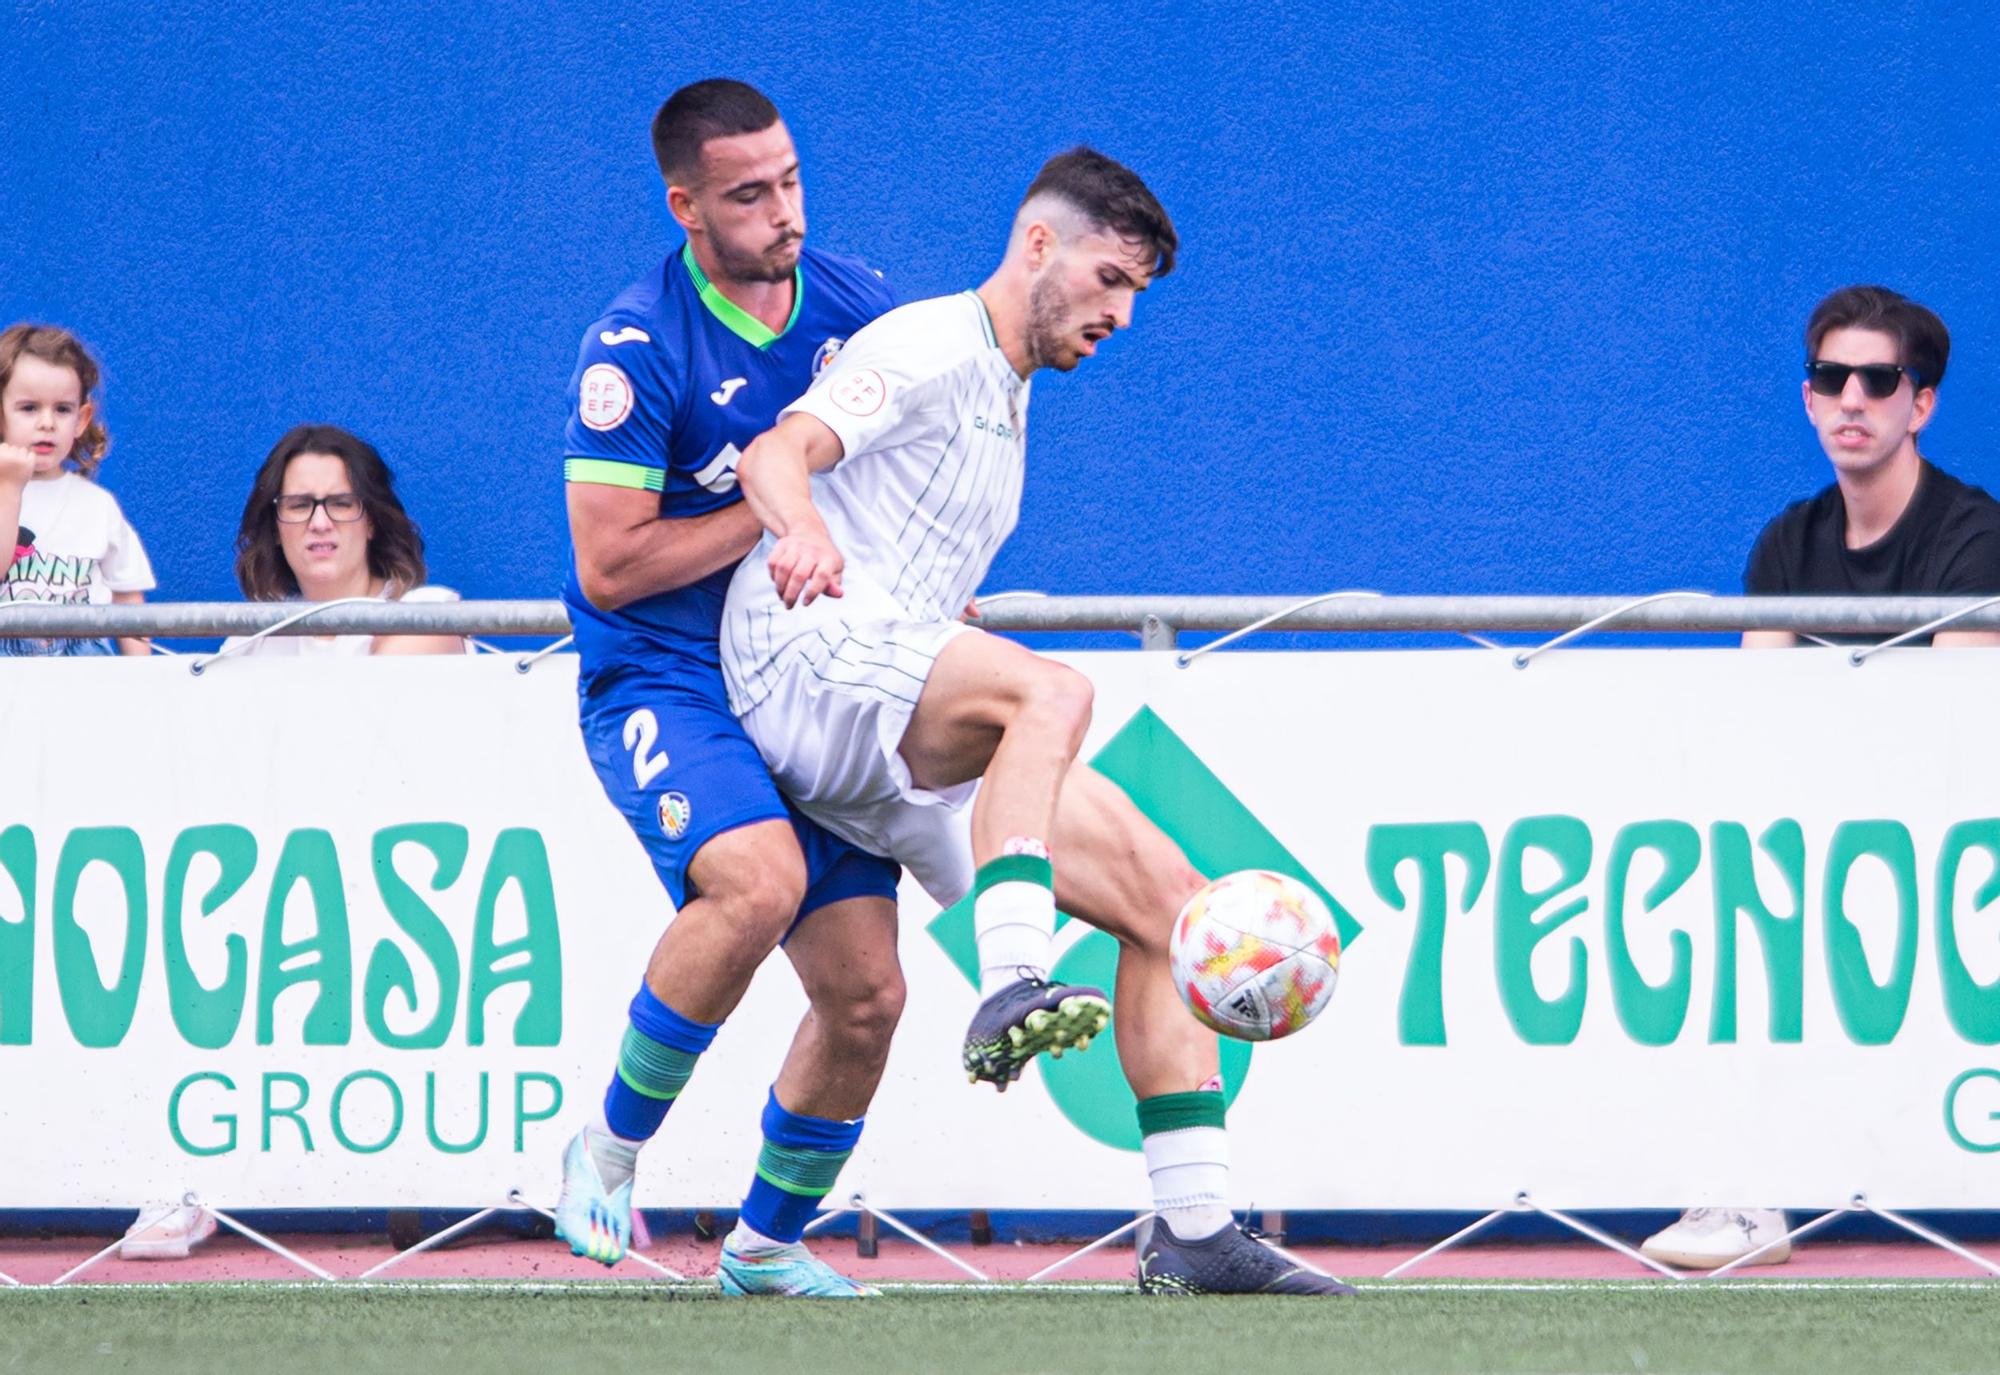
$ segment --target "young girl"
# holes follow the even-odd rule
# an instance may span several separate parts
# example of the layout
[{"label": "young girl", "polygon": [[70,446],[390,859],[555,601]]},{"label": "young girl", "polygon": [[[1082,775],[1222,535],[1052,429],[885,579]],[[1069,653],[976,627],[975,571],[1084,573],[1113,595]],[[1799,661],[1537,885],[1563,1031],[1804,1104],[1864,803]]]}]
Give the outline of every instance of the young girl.
[{"label": "young girl", "polygon": [[[91,480],[110,443],[92,398],[100,377],[97,364],[74,335],[53,326],[17,324],[0,333],[0,538],[13,531],[12,543],[0,542],[14,556],[0,581],[0,638],[5,636],[9,603],[138,603],[157,582],[141,543],[112,495]],[[77,639],[12,637],[0,639],[0,656],[145,655],[149,650],[144,640]]]}]

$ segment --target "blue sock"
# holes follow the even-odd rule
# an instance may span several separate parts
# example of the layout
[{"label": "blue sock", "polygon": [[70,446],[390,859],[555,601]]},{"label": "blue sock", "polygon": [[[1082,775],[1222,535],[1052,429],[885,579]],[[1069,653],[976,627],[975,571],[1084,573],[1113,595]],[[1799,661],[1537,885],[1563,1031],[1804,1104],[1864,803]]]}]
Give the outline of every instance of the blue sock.
[{"label": "blue sock", "polygon": [[741,1222],[763,1235],[782,1242],[798,1242],[861,1136],[865,1120],[841,1121],[795,1114],[782,1107],[772,1090],[762,1117],[764,1141],[755,1175],[741,1209]]},{"label": "blue sock", "polygon": [[616,1136],[642,1142],[656,1133],[670,1106],[686,1084],[701,1053],[711,1044],[720,1026],[690,1021],[663,1003],[643,984],[629,1007],[630,1022],[623,1038],[618,1066],[604,1098],[605,1123]]}]

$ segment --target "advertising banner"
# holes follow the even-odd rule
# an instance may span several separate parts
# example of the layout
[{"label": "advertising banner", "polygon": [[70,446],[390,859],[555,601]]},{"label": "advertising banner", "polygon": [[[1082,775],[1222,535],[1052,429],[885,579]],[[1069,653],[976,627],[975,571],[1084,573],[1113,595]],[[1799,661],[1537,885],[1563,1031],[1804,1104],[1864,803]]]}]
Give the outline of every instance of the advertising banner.
[{"label": "advertising banner", "polygon": [[[1550,1206],[1832,1205],[1860,1191],[1886,1207],[1989,1207],[2000,1198],[2000,737],[1991,724],[2000,658],[1978,651],[1892,651],[1854,669],[1840,651],[1559,651],[1518,670],[1506,653],[1467,651],[1214,654],[1181,669],[1171,653],[1067,654],[1098,688],[1085,754],[1210,873],[1253,866],[1291,871],[1327,896],[1346,934],[1338,989],[1320,1022],[1278,1044],[1224,1044],[1236,1203],[1289,1208],[1489,1208],[1526,1189]],[[175,661],[7,661],[0,689],[0,1207],[122,1207],[192,1189],[225,1207],[470,1205],[555,1196],[559,1149],[602,1091],[646,956],[672,913],[637,842],[604,797],[577,737],[573,659],[476,658],[222,661],[197,678]],[[973,1007],[970,910],[943,912],[905,882],[901,950],[910,994],[888,1073],[843,1183],[892,1208],[1142,1208],[1148,1199],[1132,1106],[1111,1041],[1039,1066],[1004,1096],[965,1083],[957,1047]],[[647,1206],[734,1206],[754,1165],[759,1109],[805,1005],[782,955],[767,964],[642,1161],[637,1196]],[[1057,977],[1108,982],[1116,943],[1073,922],[1059,932]]]}]

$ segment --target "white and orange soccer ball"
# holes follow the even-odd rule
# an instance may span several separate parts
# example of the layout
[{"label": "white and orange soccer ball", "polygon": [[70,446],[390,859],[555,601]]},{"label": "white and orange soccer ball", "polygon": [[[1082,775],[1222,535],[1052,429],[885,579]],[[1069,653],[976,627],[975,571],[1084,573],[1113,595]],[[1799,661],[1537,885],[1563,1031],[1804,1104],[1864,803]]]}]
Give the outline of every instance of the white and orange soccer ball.
[{"label": "white and orange soccer ball", "polygon": [[1335,985],[1340,952],[1339,932],[1325,903],[1307,886],[1287,876],[1261,869],[1226,874],[1203,887],[1189,900],[1174,924],[1170,947],[1172,974],[1183,998],[1196,1018],[1218,1033],[1250,1042],[1285,1037],[1309,1024],[1327,1004]]}]

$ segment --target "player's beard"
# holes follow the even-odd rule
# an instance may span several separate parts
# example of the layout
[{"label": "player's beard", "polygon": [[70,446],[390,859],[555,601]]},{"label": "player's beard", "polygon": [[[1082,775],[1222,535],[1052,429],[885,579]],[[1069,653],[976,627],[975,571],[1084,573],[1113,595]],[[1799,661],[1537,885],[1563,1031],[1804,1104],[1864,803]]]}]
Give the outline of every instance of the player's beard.
[{"label": "player's beard", "polygon": [[758,253],[743,253],[720,236],[711,233],[710,242],[716,254],[719,266],[730,280],[741,282],[780,283],[791,279],[797,267],[802,234],[792,234]]},{"label": "player's beard", "polygon": [[[1031,364],[1036,368],[1051,367],[1066,371],[1074,368],[1078,360],[1075,350],[1066,344],[1071,300],[1051,270],[1036,278],[1030,285],[1028,301],[1027,338]],[[1062,361],[1066,351],[1069,357],[1066,363]]]}]

